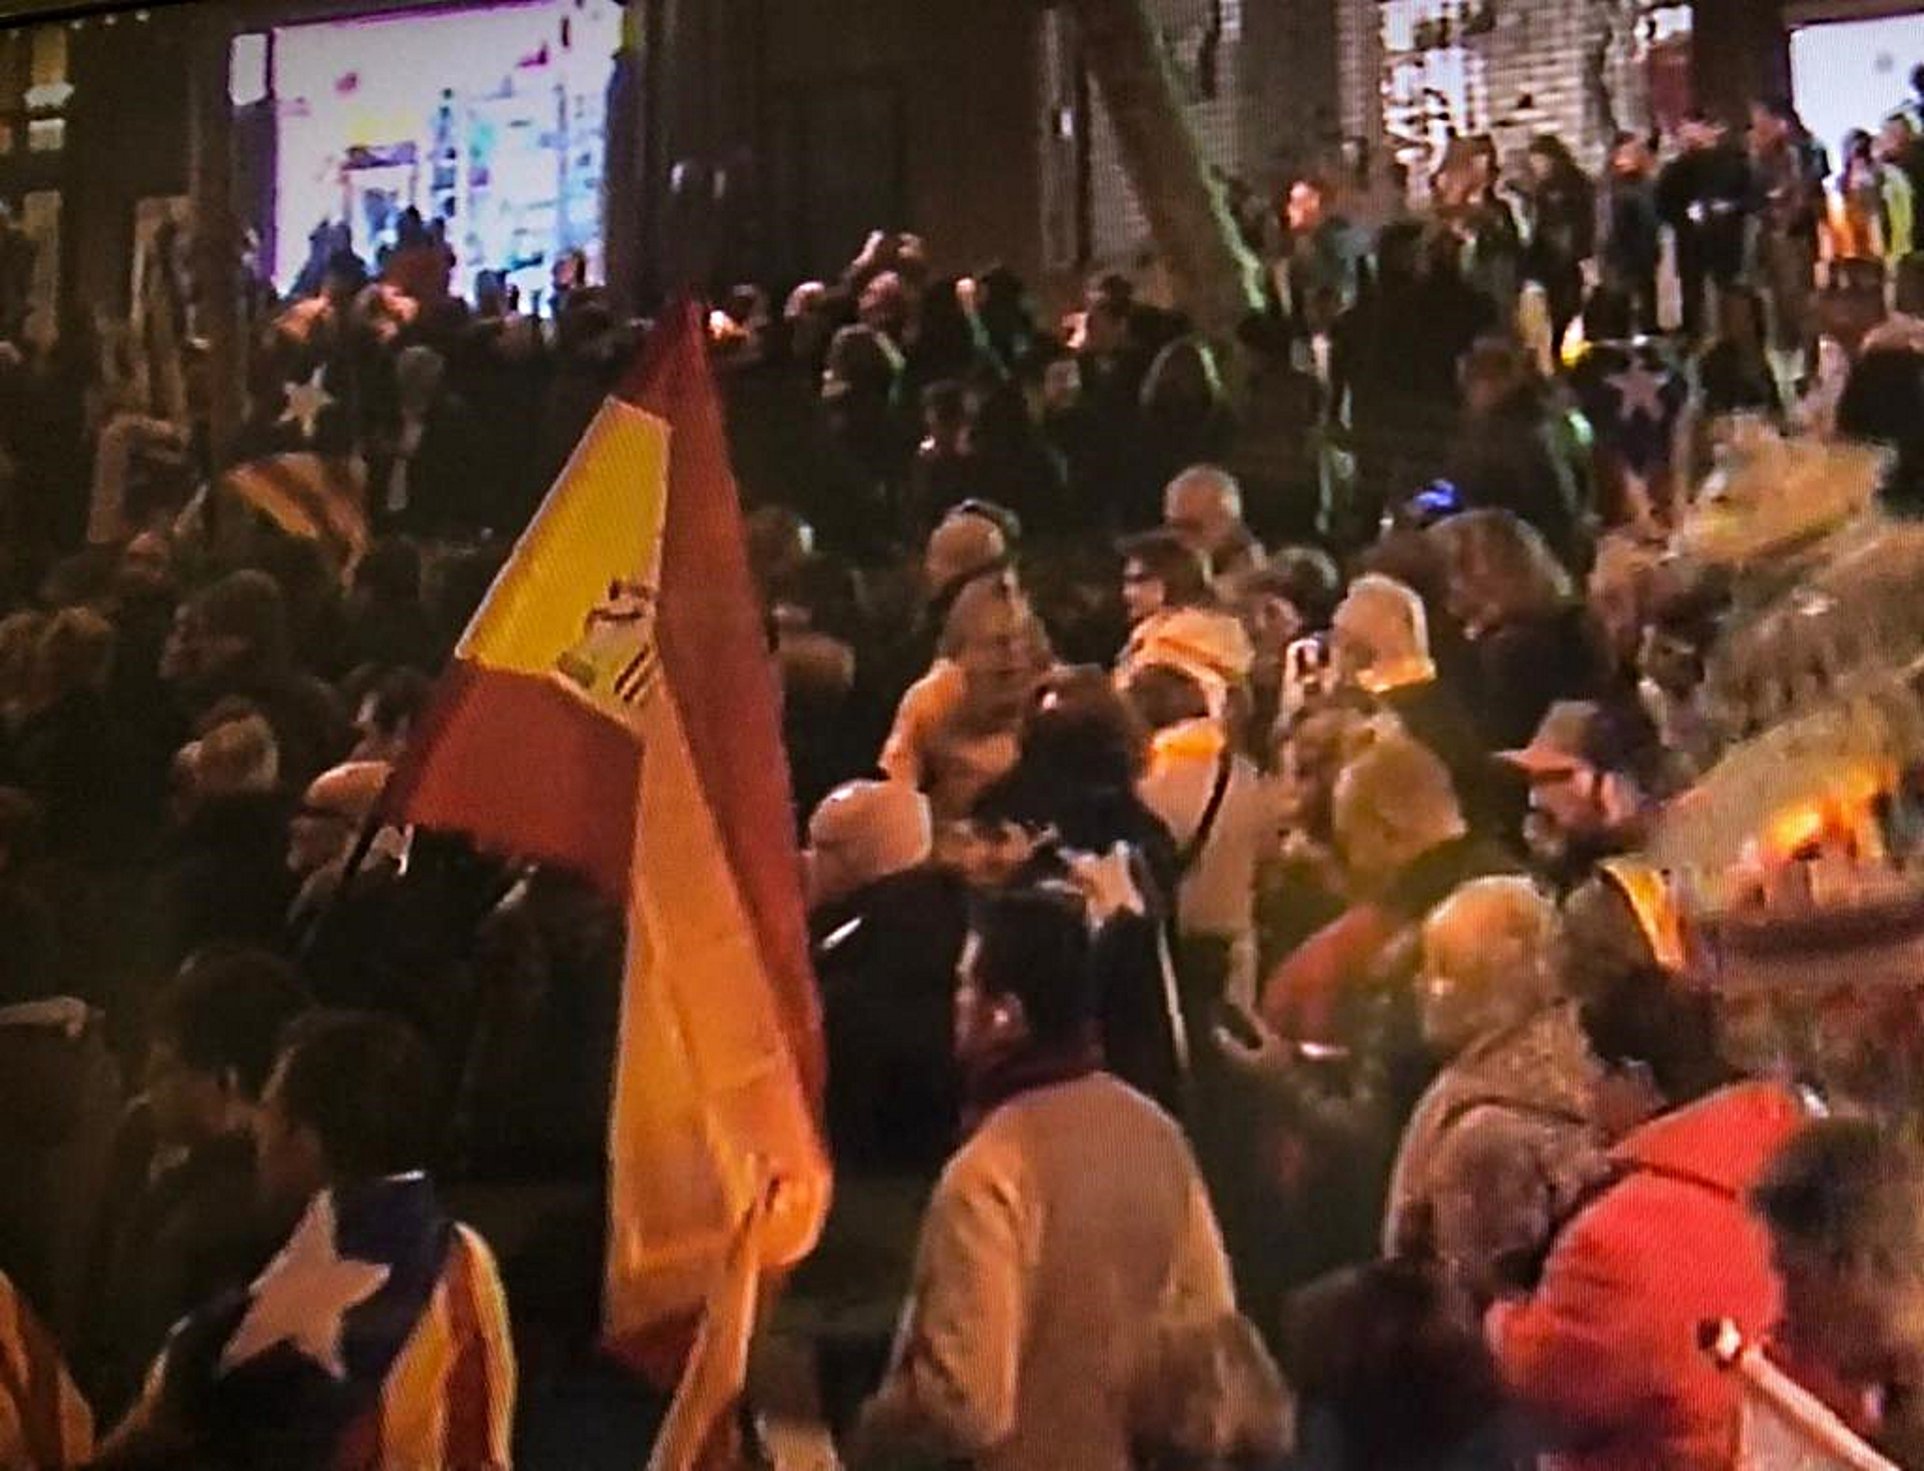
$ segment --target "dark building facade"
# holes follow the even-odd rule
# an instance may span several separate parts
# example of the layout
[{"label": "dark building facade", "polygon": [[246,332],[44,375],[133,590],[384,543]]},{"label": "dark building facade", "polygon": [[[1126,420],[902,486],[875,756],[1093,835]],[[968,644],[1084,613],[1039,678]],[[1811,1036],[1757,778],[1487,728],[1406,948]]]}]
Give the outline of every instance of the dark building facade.
[{"label": "dark building facade", "polygon": [[[694,276],[789,283],[838,270],[873,227],[915,230],[930,243],[938,270],[965,272],[1002,260],[1033,280],[1066,288],[1091,267],[1136,264],[1151,244],[1102,100],[1081,58],[1072,5],[1014,0],[632,0],[608,115],[605,225],[611,274],[641,298]],[[1612,126],[1638,126],[1689,97],[1724,108],[1789,84],[1784,14],[1773,0],[1303,0],[1148,0],[1182,103],[1212,165],[1267,198],[1300,169],[1327,164],[1344,138],[1366,138],[1380,157],[1395,152],[1400,119],[1384,98],[1398,74],[1420,79],[1431,53],[1476,73],[1467,93],[1484,122],[1519,145],[1531,130],[1557,129],[1594,159]],[[96,13],[58,31],[0,19],[0,198],[53,246],[58,299],[124,310],[137,219],[189,187],[189,66],[196,28],[223,11],[235,29],[258,31],[303,20],[431,7],[399,0],[207,1]],[[235,118],[236,206],[245,223],[270,228],[275,123],[258,103]],[[37,0],[0,0],[0,17],[48,7]]]}]

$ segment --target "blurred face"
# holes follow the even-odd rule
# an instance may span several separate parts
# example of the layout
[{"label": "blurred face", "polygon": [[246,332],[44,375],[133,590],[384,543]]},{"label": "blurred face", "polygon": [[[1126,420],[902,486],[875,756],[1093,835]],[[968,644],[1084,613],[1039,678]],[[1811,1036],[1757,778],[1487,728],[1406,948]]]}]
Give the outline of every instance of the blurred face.
[{"label": "blurred face", "polygon": [[1322,224],[1325,218],[1325,202],[1322,192],[1312,184],[1299,182],[1291,187],[1285,203],[1285,216],[1288,227],[1292,233],[1311,233]]},{"label": "blurred face", "polygon": [[392,732],[383,729],[377,717],[375,699],[371,696],[364,700],[355,717],[356,743],[348,759],[354,761],[396,761],[405,750],[409,734],[409,723],[404,721]]},{"label": "blurred face", "polygon": [[1606,777],[1593,766],[1578,762],[1567,770],[1532,774],[1529,789],[1529,811],[1524,830],[1525,841],[1533,855],[1544,861],[1560,861],[1577,842],[1606,834],[1611,826]]},{"label": "blurred face", "polygon": [[1321,826],[1321,815],[1327,812],[1329,796],[1343,758],[1343,726],[1335,720],[1313,716],[1301,722],[1281,745],[1278,755],[1277,796],[1284,821],[1297,827]]},{"label": "blurred face", "polygon": [[1656,627],[1648,627],[1643,632],[1638,652],[1638,666],[1642,675],[1664,690],[1676,694],[1687,694],[1697,687],[1702,677],[1702,661],[1693,643],[1675,637]]},{"label": "blurred face", "polygon": [[344,856],[354,834],[353,824],[343,816],[304,806],[290,824],[287,863],[290,871],[303,878],[313,875]]},{"label": "blurred face", "polygon": [[1826,1365],[1847,1380],[1881,1380],[1890,1360],[1883,1330],[1889,1316],[1886,1301],[1865,1273],[1845,1271],[1799,1241],[1781,1238],[1773,1242],[1772,1258],[1784,1286],[1784,1319],[1798,1342],[1821,1352]]},{"label": "blurred face", "polygon": [[1626,177],[1638,177],[1648,172],[1652,162],[1649,149],[1642,139],[1632,139],[1619,146],[1612,154],[1612,168],[1618,175]]},{"label": "blurred face", "polygon": [[1483,1025],[1482,999],[1474,986],[1460,980],[1460,956],[1449,941],[1433,934],[1425,938],[1422,970],[1417,983],[1421,1026],[1425,1044],[1440,1057],[1456,1056],[1476,1038]]},{"label": "blurred face", "polygon": [[1665,1102],[1645,1064],[1631,1062],[1605,1064],[1595,1094],[1595,1119],[1597,1131],[1605,1142],[1612,1143],[1625,1137],[1660,1112]]},{"label": "blurred face", "polygon": [[257,1161],[257,1182],[262,1203],[272,1210],[295,1212],[328,1183],[328,1171],[320,1139],[311,1127],[294,1120],[286,1110],[282,1094],[285,1058],[272,1074],[253,1122]]},{"label": "blurred face", "polygon": [[1102,302],[1090,307],[1083,319],[1083,335],[1082,350],[1100,356],[1118,353],[1128,345],[1128,323],[1125,315]]},{"label": "blurred face", "polygon": [[164,543],[156,537],[143,535],[130,542],[122,555],[117,580],[123,592],[135,595],[157,593],[165,590],[171,582],[171,558]]},{"label": "blurred face", "polygon": [[1035,675],[1027,627],[1027,605],[1014,601],[999,600],[987,606],[957,650],[956,659],[968,683],[970,704],[981,714],[1009,720],[1019,719],[1027,703]]},{"label": "blurred face", "polygon": [[164,679],[177,682],[193,679],[205,671],[209,660],[209,641],[204,622],[191,606],[183,605],[177,611],[163,649],[160,673]]},{"label": "blurred face", "polygon": [[1199,480],[1181,482],[1170,492],[1165,507],[1165,526],[1195,551],[1207,558],[1225,545],[1237,527],[1237,518],[1232,512],[1221,490],[1214,484]]},{"label": "blurred face", "polygon": [[1044,410],[1050,413],[1064,413],[1074,408],[1081,398],[1081,373],[1079,364],[1073,357],[1050,361],[1044,372],[1042,395]]},{"label": "blurred face", "polygon": [[1531,177],[1538,185],[1548,183],[1553,176],[1554,164],[1548,155],[1540,151],[1532,150],[1526,154],[1526,164]]},{"label": "blurred face", "polygon": [[1762,147],[1774,147],[1785,142],[1789,136],[1789,127],[1785,120],[1763,107],[1753,107],[1751,114],[1751,135],[1753,142]]},{"label": "blurred face", "polygon": [[1723,133],[1721,128],[1707,120],[1688,120],[1682,126],[1679,133],[1680,143],[1688,150],[1697,151],[1713,147],[1722,141]]},{"label": "blurred face", "polygon": [[1275,596],[1259,596],[1245,599],[1238,613],[1250,635],[1253,647],[1260,658],[1266,661],[1280,659],[1290,644],[1306,632],[1304,620],[1295,605],[1286,598]]},{"label": "blurred face", "polygon": [[155,1040],[148,1051],[143,1081],[160,1141],[170,1146],[185,1147],[208,1141],[224,1131],[230,1113],[231,1089],[220,1077],[194,1069],[182,1059],[173,1038],[161,1037]]},{"label": "blurred face", "polygon": [[858,316],[861,323],[872,330],[894,336],[899,334],[907,325],[908,309],[907,296],[900,278],[890,271],[876,278],[864,291],[858,304]]},{"label": "blurred face", "polygon": [[1162,581],[1150,574],[1139,560],[1129,559],[1125,564],[1122,576],[1122,597],[1127,616],[1132,624],[1138,623],[1162,610],[1166,599],[1166,590]]}]

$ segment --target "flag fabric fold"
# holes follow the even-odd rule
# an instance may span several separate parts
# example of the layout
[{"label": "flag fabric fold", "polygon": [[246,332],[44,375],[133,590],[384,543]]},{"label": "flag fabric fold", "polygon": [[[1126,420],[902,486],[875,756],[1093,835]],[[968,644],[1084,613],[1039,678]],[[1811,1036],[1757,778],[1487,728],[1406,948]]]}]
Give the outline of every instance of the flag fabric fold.
[{"label": "flag fabric fold", "polygon": [[91,1412],[71,1381],[55,1341],[21,1299],[7,1278],[0,1274],[0,1466],[75,1467],[86,1464],[94,1454],[94,1428]]},{"label": "flag fabric fold", "polygon": [[[812,1247],[826,1210],[830,1172],[816,1117],[824,1067],[776,691],[698,309],[686,304],[656,328],[619,393],[604,405],[479,610],[387,798],[393,819],[469,833],[485,848],[579,870],[627,907],[628,945],[609,1137],[609,1227],[603,1322],[610,1346],[636,1362],[687,1329],[710,1302],[746,1219],[756,1218],[757,1273],[794,1264]],[[763,1218],[750,1210],[765,1189],[772,1195]]]}]

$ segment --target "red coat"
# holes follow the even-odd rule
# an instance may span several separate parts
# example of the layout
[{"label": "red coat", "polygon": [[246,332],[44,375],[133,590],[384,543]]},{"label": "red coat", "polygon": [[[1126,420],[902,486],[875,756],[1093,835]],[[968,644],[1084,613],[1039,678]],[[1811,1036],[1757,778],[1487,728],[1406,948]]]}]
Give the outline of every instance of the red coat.
[{"label": "red coat", "polygon": [[1485,1328],[1503,1378],[1518,1402],[1543,1421],[1562,1449],[1544,1463],[1561,1471],[1727,1471],[1735,1461],[1738,1427],[1738,1386],[1699,1349],[1698,1329],[1705,1320],[1731,1318],[1750,1336],[1765,1335],[1780,1315],[1780,1294],[1766,1233],[1744,1202],[1769,1159],[1805,1118],[1796,1096],[1774,1086],[1746,1083],[1645,1124],[1612,1153],[1626,1176],[1574,1218],[1556,1243],[1534,1296],[1493,1306]]}]

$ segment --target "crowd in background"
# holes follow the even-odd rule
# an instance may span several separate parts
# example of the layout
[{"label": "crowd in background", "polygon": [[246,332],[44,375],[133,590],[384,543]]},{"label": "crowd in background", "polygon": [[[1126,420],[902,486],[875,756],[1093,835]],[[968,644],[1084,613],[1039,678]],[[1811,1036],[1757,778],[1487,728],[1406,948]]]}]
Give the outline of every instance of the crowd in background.
[{"label": "crowd in background", "polygon": [[[1619,138],[1596,179],[1552,136],[1507,161],[1487,139],[1459,139],[1414,207],[1356,212],[1345,175],[1300,179],[1248,226],[1270,295],[1233,343],[1208,343],[1145,282],[1105,274],[1057,321],[1008,268],[939,278],[914,235],[878,231],[836,280],[722,291],[710,324],[784,709],[826,1033],[836,1212],[770,1325],[811,1367],[761,1402],[828,1424],[858,1463],[918,1451],[984,1466],[1727,1467],[1735,1452],[1737,1389],[1698,1349],[1699,1323],[1729,1317],[1861,1433],[1923,1466],[1924,1250],[1902,1080],[1779,1075],[1728,1048],[1713,1001],[1687,982],[1626,856],[1721,752],[1703,675],[1731,590],[1667,546],[1736,419],[1888,446],[1887,510],[1914,511],[1924,470],[1924,266],[1913,252],[1924,149],[1915,107],[1827,153],[1775,102],[1736,129],[1699,115],[1673,139]],[[413,220],[387,260],[366,264],[325,230],[293,299],[250,294],[246,419],[224,460],[358,457],[375,539],[348,571],[213,491],[207,352],[191,333],[191,282],[152,287],[125,332],[71,317],[50,345],[0,341],[0,1154],[0,1269],[52,1329],[103,1430],[157,1393],[146,1372],[174,1323],[259,1272],[314,1191],[426,1168],[499,1259],[521,1373],[518,1461],[592,1465],[619,1374],[595,1356],[602,1158],[621,969],[621,916],[572,876],[377,822],[376,801],[469,614],[636,345],[637,330],[571,261],[543,318],[485,275],[463,300],[434,229]],[[174,1407],[195,1454],[290,1465],[199,1408]],[[1156,1340],[1177,1300],[1204,1341]],[[140,1424],[100,1464],[148,1464]],[[316,1141],[307,1170],[286,1168],[288,1131]]]}]

